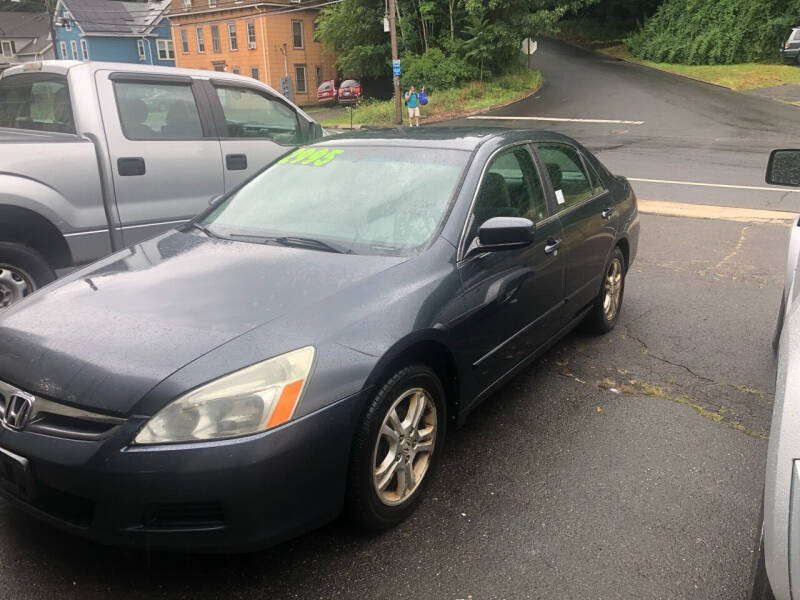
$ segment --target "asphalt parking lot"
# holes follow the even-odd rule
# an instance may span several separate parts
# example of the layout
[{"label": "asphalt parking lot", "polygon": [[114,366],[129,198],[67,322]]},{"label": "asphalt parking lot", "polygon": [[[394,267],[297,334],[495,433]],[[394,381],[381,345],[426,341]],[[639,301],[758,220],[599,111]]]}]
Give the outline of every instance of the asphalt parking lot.
[{"label": "asphalt parking lot", "polygon": [[[380,535],[360,534],[341,521],[271,549],[249,555],[205,556],[135,552],[103,547],[67,536],[21,514],[0,500],[0,598],[229,598],[602,599],[740,599],[745,596],[762,485],[776,369],[770,345],[778,309],[789,230],[787,225],[643,215],[639,255],[629,274],[620,325],[602,338],[577,330],[473,413],[463,428],[451,432],[439,470],[420,509],[398,528]],[[695,97],[684,100],[704,113],[695,120],[680,114],[667,115],[687,129],[668,131],[659,106],[651,106],[657,126],[628,135],[592,126],[552,126],[585,141],[609,166],[632,177],[759,185],[767,149],[791,142],[791,132],[770,123],[768,100],[749,98],[741,104],[745,124],[735,122],[724,93],[715,114]],[[591,68],[592,78],[619,70],[619,84],[663,85],[623,107],[646,119],[644,102],[658,96],[677,111],[681,102],[668,96],[686,84],[650,74],[637,80],[625,66],[596,64],[595,59],[544,43],[542,63],[559,69],[544,76],[553,86],[522,107],[527,115],[559,110],[562,116],[621,117],[622,92],[609,90],[605,106],[595,97],[580,107],[566,103],[562,83],[576,79],[571,69]],[[800,194],[635,182],[638,194],[645,199],[797,210]],[[702,130],[701,117],[718,129]],[[741,132],[738,151],[731,132]]]},{"label": "asphalt parking lot", "polygon": [[617,330],[602,338],[576,331],[474,413],[464,427],[451,435],[441,468],[420,510],[399,528],[381,535],[360,535],[342,521],[273,549],[244,556],[201,556],[141,553],[104,548],[55,531],[0,503],[0,597],[7,598],[443,598],[742,598],[749,575],[750,548],[760,499],[774,379],[770,341],[782,285],[782,263],[789,227],[644,215],[640,255],[629,276],[623,315]]}]

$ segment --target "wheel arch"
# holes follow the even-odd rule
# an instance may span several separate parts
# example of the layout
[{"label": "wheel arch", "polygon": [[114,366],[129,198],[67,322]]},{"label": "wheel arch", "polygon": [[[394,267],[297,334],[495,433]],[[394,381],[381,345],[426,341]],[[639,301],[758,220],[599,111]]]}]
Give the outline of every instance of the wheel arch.
[{"label": "wheel arch", "polygon": [[450,420],[456,419],[460,404],[462,379],[455,355],[442,337],[434,333],[412,335],[394,344],[381,358],[373,368],[365,383],[364,388],[376,386],[404,367],[414,364],[422,364],[431,368],[438,376],[444,388],[447,412]]},{"label": "wheel arch", "polygon": [[12,205],[0,204],[0,241],[22,244],[39,252],[53,269],[65,268],[72,265],[72,258],[71,251],[67,242],[60,230],[47,218],[32,210]]}]

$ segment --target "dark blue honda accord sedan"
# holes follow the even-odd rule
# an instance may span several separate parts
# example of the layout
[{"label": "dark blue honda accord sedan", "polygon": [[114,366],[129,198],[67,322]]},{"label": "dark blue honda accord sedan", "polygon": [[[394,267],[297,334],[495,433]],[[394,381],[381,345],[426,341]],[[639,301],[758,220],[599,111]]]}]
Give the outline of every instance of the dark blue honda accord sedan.
[{"label": "dark blue honda accord sedan", "polygon": [[244,550],[274,543],[334,519],[344,509],[362,526],[379,530],[397,524],[416,508],[439,460],[448,425],[459,424],[474,407],[582,320],[601,333],[613,328],[619,317],[627,271],[636,256],[639,226],[636,198],[626,178],[613,175],[579,143],[554,133],[509,130],[417,129],[340,136],[293,151],[269,166],[186,225],[78,271],[20,302],[0,316],[0,493],[12,503],[46,521],[86,537],[109,544],[202,550]]}]

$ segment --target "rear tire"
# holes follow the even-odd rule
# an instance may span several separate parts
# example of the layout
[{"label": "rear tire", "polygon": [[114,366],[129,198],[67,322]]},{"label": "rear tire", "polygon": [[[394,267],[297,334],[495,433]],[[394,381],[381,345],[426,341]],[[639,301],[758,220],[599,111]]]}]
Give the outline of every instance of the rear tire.
[{"label": "rear tire", "polygon": [[389,378],[376,394],[368,406],[362,423],[356,434],[352,448],[346,499],[346,512],[355,523],[366,529],[378,531],[393,527],[408,517],[417,507],[430,481],[444,444],[447,414],[444,390],[438,377],[428,366],[414,365],[402,369]]},{"label": "rear tire", "polygon": [[601,286],[593,307],[587,318],[587,323],[591,329],[600,334],[608,333],[615,327],[621,311],[624,294],[625,282],[627,268],[624,256],[619,247],[615,247],[603,271]]},{"label": "rear tire", "polygon": [[0,242],[0,312],[47,284],[57,279],[55,273],[40,253],[28,247],[16,243]]}]

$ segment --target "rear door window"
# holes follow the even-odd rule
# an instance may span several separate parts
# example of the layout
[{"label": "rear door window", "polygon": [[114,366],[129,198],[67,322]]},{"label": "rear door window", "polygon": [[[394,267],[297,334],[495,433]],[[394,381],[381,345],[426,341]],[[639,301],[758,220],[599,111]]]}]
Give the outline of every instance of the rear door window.
[{"label": "rear door window", "polygon": [[592,182],[585,169],[583,161],[576,149],[569,145],[555,142],[536,143],[537,150],[548,171],[555,195],[559,211],[563,210],[591,198],[596,195]]},{"label": "rear door window", "polygon": [[66,133],[76,133],[66,78],[56,75],[38,73],[16,75],[0,80],[0,127]]},{"label": "rear door window", "polygon": [[116,81],[114,87],[120,119],[125,137],[132,140],[183,140],[204,138],[200,116],[190,84],[170,84],[141,82],[130,82]]},{"label": "rear door window", "polygon": [[296,112],[278,100],[266,96],[252,89],[235,87],[217,86],[216,90],[228,129],[227,138],[260,138],[270,139],[280,144],[295,144],[301,141],[300,129]]}]

